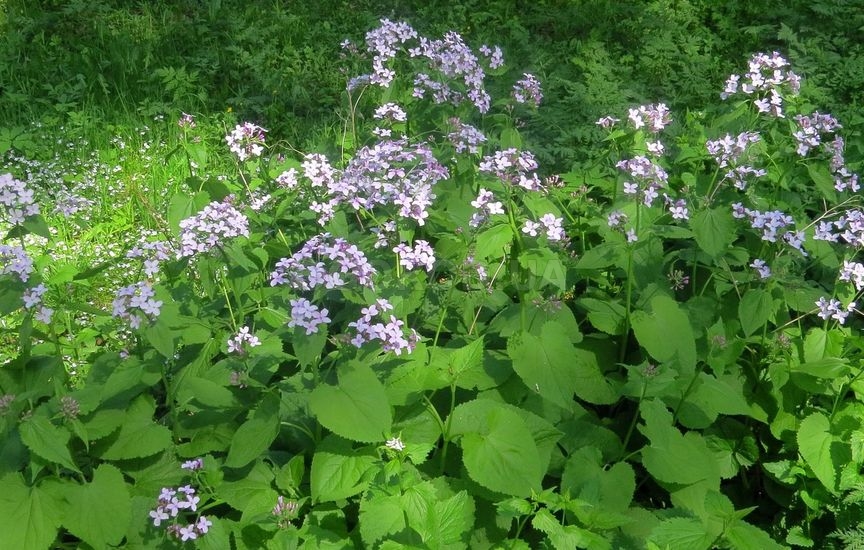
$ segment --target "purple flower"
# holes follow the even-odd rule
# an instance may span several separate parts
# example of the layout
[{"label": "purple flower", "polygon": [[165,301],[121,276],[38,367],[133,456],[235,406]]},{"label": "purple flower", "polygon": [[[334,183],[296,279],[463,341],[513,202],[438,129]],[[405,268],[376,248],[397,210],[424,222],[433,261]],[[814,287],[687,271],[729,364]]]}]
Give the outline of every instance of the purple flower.
[{"label": "purple flower", "polygon": [[223,244],[225,240],[236,237],[249,235],[248,218],[227,202],[219,202],[213,201],[197,214],[180,222],[180,249],[178,253],[178,258],[189,257],[199,253],[208,252],[215,247]]},{"label": "purple flower", "polygon": [[196,124],[193,115],[184,112],[180,118],[177,123],[179,127],[185,130],[189,130],[190,129],[195,128]]},{"label": "purple flower", "polygon": [[817,315],[824,320],[833,319],[837,320],[841,325],[844,324],[849,314],[856,308],[856,302],[851,302],[844,308],[839,300],[833,298],[828,301],[825,297],[821,297],[815,303],[819,310]]},{"label": "purple flower", "polygon": [[306,335],[316,334],[319,330],[319,325],[327,324],[332,320],[328,317],[329,311],[325,308],[320,308],[304,298],[289,301],[292,307],[290,320],[287,324],[288,327],[298,327],[306,329]]},{"label": "purple flower", "polygon": [[248,326],[243,326],[236,335],[228,339],[228,343],[227,344],[229,353],[235,353],[239,355],[245,355],[249,351],[246,349],[262,345],[257,336],[252,335]]},{"label": "purple flower", "polygon": [[435,260],[434,251],[428,242],[424,240],[419,240],[415,242],[413,249],[406,244],[402,243],[393,248],[393,252],[399,254],[399,258],[400,264],[408,270],[413,270],[415,267],[424,266],[427,272],[432,271]]},{"label": "purple flower", "polygon": [[[457,106],[467,99],[482,113],[487,113],[491,104],[491,98],[484,88],[485,73],[476,56],[466,44],[459,34],[451,31],[440,40],[430,40],[421,36],[419,47],[408,49],[411,57],[425,58],[431,70],[438,72],[443,78],[431,78],[428,74],[418,73],[414,81],[414,96],[422,99],[429,91],[435,104],[449,102]],[[452,89],[448,81],[460,80],[466,90],[465,93]]]},{"label": "purple flower", "polygon": [[34,270],[32,260],[21,246],[12,246],[0,244],[0,275],[15,273],[22,282],[27,282],[29,276]]},{"label": "purple flower", "polygon": [[34,191],[27,186],[24,182],[16,179],[9,173],[0,175],[0,206],[5,207],[5,214],[8,222],[13,225],[18,225],[24,222],[25,218],[39,213],[40,209],[38,204],[34,202],[35,198]]},{"label": "purple flower", "polygon": [[[358,348],[370,341],[379,341],[385,351],[392,351],[399,356],[404,350],[408,353],[412,352],[420,336],[412,329],[406,337],[403,322],[392,315],[386,316],[386,312],[390,311],[394,308],[386,299],[378,299],[376,302],[361,310],[362,316],[347,325],[355,330],[355,334],[351,339],[351,343]],[[375,321],[376,316],[379,320]]]},{"label": "purple flower", "polygon": [[645,105],[634,108],[628,109],[628,117],[634,129],[639,129],[645,127],[652,133],[656,133],[664,129],[671,121],[670,111],[664,103]]},{"label": "purple flower", "polygon": [[323,233],[313,237],[297,252],[289,258],[283,258],[277,262],[275,271],[271,273],[271,286],[286,284],[297,290],[310,291],[319,286],[334,288],[342,286],[347,282],[343,275],[348,276],[362,286],[372,287],[372,277],[376,272],[360,249],[343,238],[332,238],[329,233]]},{"label": "purple flower", "polygon": [[231,151],[237,155],[240,161],[244,161],[252,157],[259,157],[263,151],[266,130],[252,123],[246,122],[245,123],[237,125],[231,133],[225,137]]},{"label": "purple flower", "polygon": [[493,200],[495,197],[493,193],[484,188],[480,188],[477,198],[470,203],[477,211],[473,213],[469,223],[470,227],[478,227],[487,220],[489,216],[497,214],[504,214],[503,203]]},{"label": "purple flower", "polygon": [[453,145],[457,153],[467,152],[471,154],[475,154],[479,152],[479,148],[482,143],[486,142],[487,138],[481,131],[474,127],[463,123],[457,118],[452,118],[451,123],[454,127],[454,131],[448,134],[448,138]]},{"label": "purple flower", "polygon": [[22,297],[25,309],[31,309],[38,305],[40,305],[42,301],[42,297],[47,290],[44,284],[40,284],[25,291]]},{"label": "purple flower", "polygon": [[203,458],[197,458],[192,460],[186,461],[181,464],[181,468],[192,471],[197,471],[203,469]]},{"label": "purple flower", "polygon": [[524,73],[522,78],[513,86],[513,96],[517,103],[532,103],[535,107],[539,106],[543,96],[539,80],[533,75],[528,73]]},{"label": "purple flower", "polygon": [[612,127],[620,121],[620,119],[610,116],[603,116],[594,123],[602,128],[607,129]]},{"label": "purple flower", "polygon": [[754,268],[758,273],[761,279],[765,279],[769,278],[772,274],[771,270],[764,260],[759,259],[755,259],[750,265],[750,267]]},{"label": "purple flower", "polygon": [[149,282],[143,281],[122,288],[117,291],[113,304],[113,316],[125,320],[133,329],[137,329],[145,322],[152,322],[158,317],[163,302],[155,299],[155,294]]},{"label": "purple flower", "polygon": [[383,119],[395,122],[407,122],[407,116],[404,110],[397,104],[391,102],[380,106],[375,111],[373,117],[376,119]]},{"label": "purple flower", "polygon": [[493,174],[498,178],[508,184],[521,187],[530,191],[539,191],[543,189],[542,183],[534,171],[539,167],[533,154],[527,151],[520,152],[516,148],[511,148],[483,157],[479,165],[479,171]]}]

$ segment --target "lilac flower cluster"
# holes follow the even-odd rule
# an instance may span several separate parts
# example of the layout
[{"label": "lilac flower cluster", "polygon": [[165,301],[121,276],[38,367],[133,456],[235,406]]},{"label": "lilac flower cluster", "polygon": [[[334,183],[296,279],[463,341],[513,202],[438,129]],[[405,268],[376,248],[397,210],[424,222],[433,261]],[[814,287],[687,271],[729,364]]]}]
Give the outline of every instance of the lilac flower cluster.
[{"label": "lilac flower cluster", "polygon": [[793,218],[779,210],[763,212],[746,208],[740,203],[734,203],[732,207],[734,217],[739,219],[748,218],[752,229],[761,230],[763,240],[770,242],[777,242],[778,234],[785,243],[799,251],[803,255],[807,257],[807,253],[803,250],[804,236],[803,231],[786,231],[780,234],[783,229],[794,226]]},{"label": "lilac flower cluster", "polygon": [[160,263],[172,259],[172,255],[169,243],[162,241],[155,241],[151,242],[145,242],[139,245],[135,245],[132,249],[127,252],[126,257],[132,259],[143,259],[144,273],[149,277],[154,277],[159,271]]},{"label": "lilac flower cluster", "polygon": [[183,542],[197,539],[207,533],[213,523],[203,515],[198,517],[195,523],[181,526],[176,520],[182,510],[197,511],[197,506],[200,500],[195,491],[190,485],[180,487],[174,488],[162,488],[158,498],[156,508],[150,511],[149,515],[155,527],[159,527],[163,522],[173,519],[173,523],[166,528],[169,535],[179,539]]},{"label": "lilac flower cluster", "polygon": [[417,267],[424,266],[427,272],[432,271],[435,260],[434,250],[428,242],[424,240],[417,240],[413,248],[405,243],[401,243],[393,248],[393,252],[399,255],[399,263],[409,271]]},{"label": "lilac flower cluster", "polygon": [[[270,274],[270,286],[286,284],[297,290],[310,291],[321,285],[330,290],[347,284],[342,275],[347,275],[363,286],[372,288],[372,277],[376,272],[363,253],[354,245],[342,238],[332,238],[329,233],[323,233],[313,237],[306,242],[301,249],[289,258],[283,258],[277,262],[275,271]],[[323,260],[327,260],[331,265],[325,264]]]},{"label": "lilac flower cluster", "polygon": [[183,112],[177,123],[180,128],[186,130],[192,129],[196,127],[196,123],[194,119],[193,115]]},{"label": "lilac flower cluster", "polygon": [[18,278],[23,282],[27,282],[30,275],[34,270],[32,259],[27,254],[23,247],[0,244],[0,275],[9,274],[17,274]]},{"label": "lilac flower cluster", "polygon": [[503,204],[498,201],[494,201],[495,197],[492,192],[484,188],[480,188],[477,198],[470,203],[476,210],[472,215],[469,224],[472,227],[478,227],[488,219],[490,215],[500,214],[504,214]]},{"label": "lilac flower cluster", "polygon": [[538,223],[530,220],[525,221],[522,228],[522,232],[534,237],[538,236],[538,232],[541,230],[545,231],[545,234],[549,242],[559,242],[566,238],[562,225],[564,220],[551,213],[542,215]]},{"label": "lilac flower cluster", "polygon": [[632,243],[638,241],[638,238],[634,228],[632,228],[625,230],[625,226],[629,220],[628,216],[624,212],[617,210],[610,213],[607,217],[607,225],[612,229],[624,233],[625,236],[628,243]]},{"label": "lilac flower cluster", "polygon": [[295,188],[298,184],[297,171],[294,167],[282,172],[275,180],[277,185],[286,189],[291,190]]},{"label": "lilac flower cluster", "polygon": [[864,264],[856,262],[845,261],[839,273],[839,278],[841,281],[854,283],[853,284],[856,290],[860,292],[864,287]]},{"label": "lilac flower cluster", "polygon": [[645,128],[652,133],[656,133],[662,131],[671,121],[671,116],[670,111],[664,103],[645,105],[634,108],[628,109],[628,118],[630,122],[635,129]]},{"label": "lilac flower cluster", "polygon": [[329,312],[326,308],[320,308],[304,298],[290,300],[290,304],[292,309],[290,318],[287,324],[288,328],[299,327],[305,329],[307,335],[309,335],[317,333],[320,325],[330,323]]},{"label": "lilac flower cluster", "polygon": [[771,269],[764,260],[760,259],[755,259],[749,266],[756,270],[761,279],[766,279],[771,277],[772,273]]},{"label": "lilac flower cluster", "polygon": [[659,189],[666,187],[668,180],[668,175],[663,168],[645,156],[639,156],[632,159],[624,160],[617,163],[616,167],[626,172],[634,180],[624,182],[624,193],[630,195],[641,195],[642,203],[650,207],[655,199],[659,197]]},{"label": "lilac flower cluster", "polygon": [[428,209],[435,197],[432,189],[435,184],[449,175],[447,168],[438,162],[429,146],[424,143],[412,145],[405,139],[391,141],[382,141],[358,151],[341,174],[332,169],[322,157],[308,158],[303,166],[306,175],[312,182],[313,187],[327,185],[328,202],[314,202],[310,208],[320,214],[319,223],[323,225],[334,215],[336,206],[347,204],[356,210],[373,208],[377,206],[395,206],[399,217],[413,220],[422,226],[429,215]]},{"label": "lilac flower cluster", "polygon": [[263,151],[266,130],[252,123],[246,122],[245,123],[236,125],[234,129],[225,139],[231,151],[237,155],[240,161],[244,161],[252,157],[259,157]]},{"label": "lilac flower cluster", "polygon": [[[486,113],[491,105],[491,98],[484,86],[485,73],[477,57],[459,34],[451,31],[440,40],[431,40],[421,36],[418,47],[409,49],[409,56],[425,58],[428,62],[430,69],[437,71],[446,78],[433,78],[423,73],[417,73],[414,82],[414,97],[423,98],[428,90],[435,104],[449,102],[457,106],[467,97],[481,113]],[[456,91],[447,84],[446,79],[461,79],[467,90],[466,94]]]},{"label": "lilac flower cluster", "polygon": [[92,200],[76,195],[65,189],[60,189],[55,200],[54,213],[69,217],[77,213],[90,207],[94,204]]},{"label": "lilac flower cluster", "polygon": [[794,118],[800,129],[793,134],[798,144],[797,151],[800,156],[805,156],[812,150],[820,147],[831,155],[831,171],[835,179],[835,189],[841,192],[848,189],[854,192],[860,191],[859,176],[850,171],[845,162],[845,140],[835,132],[842,127],[836,119],[828,114],[822,114],[816,112],[809,116],[799,115]]},{"label": "lilac flower cluster", "polygon": [[50,323],[54,310],[42,304],[43,296],[47,290],[44,284],[40,284],[35,287],[30,288],[25,291],[22,297],[25,309],[31,310],[39,306],[39,311],[35,313],[34,318],[46,324]]},{"label": "lilac flower cluster", "polygon": [[733,74],[727,79],[724,90],[720,95],[723,100],[740,92],[749,95],[755,95],[754,104],[760,113],[767,113],[772,116],[783,117],[783,100],[780,92],[781,86],[787,86],[793,94],[797,94],[800,88],[800,77],[788,69],[789,63],[777,52],[773,52],[770,56],[763,53],[757,53],[750,60],[748,64],[748,72],[743,75],[743,81],[741,75]]},{"label": "lilac flower cluster", "polygon": [[285,500],[283,496],[279,495],[277,499],[277,503],[272,510],[272,514],[276,517],[279,528],[285,529],[290,525],[290,521],[296,516],[299,506],[298,502],[293,500]]},{"label": "lilac flower cluster", "polygon": [[467,152],[471,154],[479,153],[479,149],[481,144],[487,141],[486,136],[478,129],[462,122],[457,118],[453,118],[450,122],[454,129],[447,137],[454,146],[456,153],[462,153]]},{"label": "lilac flower cluster", "polygon": [[[379,299],[374,303],[361,310],[362,317],[348,324],[355,332],[350,341],[356,347],[360,347],[368,342],[379,341],[385,351],[392,351],[399,356],[404,351],[412,353],[420,336],[412,328],[406,338],[404,322],[400,320],[391,314],[387,317],[386,312],[393,310],[393,306],[385,299]],[[380,319],[376,322],[376,317]]]},{"label": "lilac flower cluster", "polygon": [[388,247],[391,241],[397,241],[398,237],[396,234],[397,227],[395,221],[390,220],[379,225],[381,226],[370,228],[371,232],[376,235],[376,241],[373,247],[376,249]]},{"label": "lilac flower cluster", "polygon": [[503,53],[500,47],[498,46],[491,47],[485,44],[484,44],[479,47],[479,52],[486,57],[489,62],[489,68],[494,70],[504,65]]},{"label": "lilac flower cluster", "polygon": [[838,321],[841,325],[844,324],[850,313],[855,310],[856,304],[853,300],[844,308],[839,300],[833,298],[828,300],[824,297],[820,297],[815,303],[819,310],[818,314],[824,321],[832,318]]},{"label": "lilac flower cluster", "polygon": [[196,458],[188,461],[184,461],[181,465],[181,469],[192,471],[198,471],[204,468],[203,458]]},{"label": "lilac flower cluster", "polygon": [[533,154],[527,151],[519,151],[513,147],[484,157],[479,164],[479,171],[492,174],[501,180],[513,186],[518,186],[530,191],[539,191],[543,189],[542,183],[536,173],[538,165]]},{"label": "lilac flower cluster", "polygon": [[5,209],[5,214],[8,222],[14,225],[20,224],[24,222],[25,218],[39,213],[40,209],[38,204],[34,202],[34,192],[22,181],[16,179],[9,173],[0,175],[0,203]]},{"label": "lilac flower cluster", "polygon": [[113,301],[113,311],[112,315],[128,322],[131,328],[136,329],[140,327],[142,323],[154,321],[159,316],[163,302],[155,299],[155,294],[149,282],[143,281],[119,289]]},{"label": "lilac flower cluster", "polygon": [[864,211],[854,209],[850,209],[833,221],[821,221],[817,223],[814,235],[814,240],[822,240],[832,242],[838,242],[841,238],[848,244],[855,247],[859,247],[864,246]]},{"label": "lilac flower cluster", "polygon": [[373,54],[372,66],[374,72],[368,77],[371,83],[384,87],[388,87],[395,77],[395,71],[389,69],[386,65],[389,60],[395,57],[398,47],[410,40],[417,37],[417,32],[405,22],[393,22],[388,19],[381,19],[379,27],[366,33],[366,45],[369,52]]},{"label": "lilac flower cluster", "polygon": [[229,338],[227,342],[228,353],[235,353],[239,355],[246,355],[251,347],[261,346],[261,343],[258,337],[250,333],[250,330],[248,326],[244,326],[239,329],[237,334]]},{"label": "lilac flower cluster", "polygon": [[663,193],[665,203],[673,219],[678,220],[689,220],[689,212],[686,201],[683,199],[674,199]]},{"label": "lilac flower cluster", "polygon": [[539,80],[533,75],[529,73],[524,73],[523,78],[517,81],[513,87],[513,96],[516,102],[521,103],[530,103],[537,107],[540,105],[543,96]]},{"label": "lilac flower cluster", "polygon": [[180,249],[177,256],[179,258],[193,256],[198,253],[205,253],[220,245],[227,239],[242,236],[248,237],[249,233],[248,219],[228,202],[229,196],[225,202],[212,202],[197,214],[180,222]]},{"label": "lilac flower cluster", "polygon": [[605,116],[598,119],[595,124],[605,129],[609,129],[615,126],[621,119],[615,117],[609,116]]},{"label": "lilac flower cluster", "polygon": [[761,136],[756,132],[743,132],[734,138],[729,133],[717,140],[710,140],[706,141],[706,148],[708,152],[714,159],[720,168],[724,168],[737,165],[745,154],[750,144],[756,143],[761,140]]},{"label": "lilac flower cluster", "polygon": [[388,120],[392,122],[407,122],[407,114],[398,104],[390,102],[380,106],[376,109],[373,115],[373,118],[381,120]]}]

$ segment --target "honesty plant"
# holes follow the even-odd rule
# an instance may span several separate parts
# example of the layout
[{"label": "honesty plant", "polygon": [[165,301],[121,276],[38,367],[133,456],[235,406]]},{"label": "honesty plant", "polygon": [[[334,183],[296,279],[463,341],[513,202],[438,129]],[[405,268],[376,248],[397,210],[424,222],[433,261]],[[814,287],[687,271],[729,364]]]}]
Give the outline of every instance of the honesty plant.
[{"label": "honesty plant", "polygon": [[[202,124],[184,113],[175,126],[190,164],[186,192],[172,197],[163,228],[116,256],[136,279],[118,284],[111,312],[65,300],[63,285],[90,279],[100,268],[60,275],[22,238],[42,231],[46,214],[23,181],[4,175],[7,243],[0,245],[0,307],[14,325],[20,353],[0,369],[0,530],[14,548],[44,548],[74,540],[98,549],[111,546],[470,548],[780,548],[782,543],[810,548],[834,534],[858,528],[864,458],[857,305],[864,287],[864,267],[855,261],[864,229],[855,164],[847,161],[841,126],[829,115],[803,112],[799,80],[779,53],[754,55],[745,74],[727,80],[722,106],[701,115],[674,113],[663,103],[639,106],[597,120],[608,155],[587,170],[547,177],[517,130],[544,98],[537,76],[506,71],[501,48],[485,45],[474,51],[459,33],[422,37],[406,23],[382,20],[361,45],[342,44],[370,72],[347,79],[348,108],[338,157],[310,151],[291,157],[254,122],[239,124],[224,138],[227,148],[203,153]],[[81,380],[72,385],[64,364],[64,324],[77,307],[117,333],[127,347],[87,353]],[[208,177],[207,155],[228,158],[238,173],[230,178]]]}]

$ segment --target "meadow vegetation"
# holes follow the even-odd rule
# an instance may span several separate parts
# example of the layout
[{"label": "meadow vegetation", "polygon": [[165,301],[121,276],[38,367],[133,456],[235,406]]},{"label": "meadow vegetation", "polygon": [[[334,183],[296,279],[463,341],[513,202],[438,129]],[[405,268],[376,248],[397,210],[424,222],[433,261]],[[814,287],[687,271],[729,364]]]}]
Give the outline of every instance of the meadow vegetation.
[{"label": "meadow vegetation", "polygon": [[0,6],[0,533],[13,548],[556,548],[739,549],[864,547],[864,383],[861,379],[864,214],[858,174],[864,154],[864,12],[847,2],[579,1],[378,2],[7,0]]}]

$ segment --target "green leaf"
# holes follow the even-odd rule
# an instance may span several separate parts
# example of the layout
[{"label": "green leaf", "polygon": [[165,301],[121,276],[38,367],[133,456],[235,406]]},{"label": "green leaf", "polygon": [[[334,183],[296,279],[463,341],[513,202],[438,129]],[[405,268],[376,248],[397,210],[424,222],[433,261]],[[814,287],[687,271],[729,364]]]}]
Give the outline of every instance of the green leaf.
[{"label": "green leaf", "polygon": [[131,503],[130,496],[121,471],[110,464],[101,464],[94,473],[92,482],[85,485],[69,486],[66,491],[66,499],[69,505],[64,508],[63,525],[73,534],[94,548],[105,548],[119,544],[123,538],[131,516]]},{"label": "green leaf", "polygon": [[772,298],[764,289],[758,288],[754,288],[747,291],[740,301],[738,310],[740,322],[745,335],[748,336],[763,327],[772,315],[774,310]]},{"label": "green leaf", "polygon": [[449,357],[449,371],[454,381],[458,380],[460,375],[469,371],[478,370],[482,369],[483,363],[484,342],[482,337],[461,348],[454,350]]},{"label": "green leaf", "polygon": [[558,254],[547,248],[536,248],[527,250],[520,254],[518,259],[520,266],[532,276],[528,284],[533,289],[539,289],[545,286],[553,286],[563,292],[567,290],[566,269]]},{"label": "green leaf", "polygon": [[264,453],[276,438],[280,430],[279,407],[279,398],[277,394],[271,393],[265,396],[251,417],[240,426],[235,433],[224,466],[231,468],[240,468],[250,463]]},{"label": "green leaf", "polygon": [[547,508],[540,508],[532,519],[532,526],[547,535],[552,546],[556,550],[569,550],[575,548],[585,548],[591,550],[603,550],[611,548],[611,544],[599,535],[574,525],[562,526]]},{"label": "green leaf", "polygon": [[505,255],[513,238],[513,234],[509,225],[505,223],[493,226],[479,233],[476,240],[475,257],[478,261],[493,258],[500,258]]},{"label": "green leaf", "polygon": [[316,361],[322,351],[327,339],[327,330],[320,330],[316,333],[311,335],[307,335],[305,329],[295,326],[292,342],[294,353],[302,367],[307,368],[311,367]]},{"label": "green leaf", "polygon": [[545,471],[541,462],[538,450],[532,436],[525,423],[519,415],[499,404],[488,400],[474,400],[457,406],[452,415],[450,438],[461,436],[459,443],[463,450],[463,461],[470,477],[478,483],[492,490],[515,496],[528,496],[533,491],[538,491]]},{"label": "green leaf", "polygon": [[150,397],[142,395],[134,400],[130,405],[123,423],[118,433],[98,443],[105,448],[98,456],[105,460],[121,460],[151,456],[171,446],[171,431],[167,428],[154,422],[155,405]]},{"label": "green leaf", "polygon": [[699,247],[710,256],[715,258],[721,255],[735,239],[735,221],[727,207],[718,207],[711,209],[702,210],[690,219],[690,225]]},{"label": "green leaf", "polygon": [[727,541],[733,550],[781,550],[786,547],[773,540],[765,531],[743,521],[737,521],[727,528],[724,534]]},{"label": "green leaf", "polygon": [[350,497],[363,491],[369,483],[368,475],[374,467],[377,457],[372,449],[354,450],[349,442],[331,435],[321,443],[313,456],[310,477],[311,494],[313,501],[318,502],[334,501]]},{"label": "green leaf", "polygon": [[643,401],[640,406],[641,415],[645,421],[645,426],[640,426],[640,430],[650,441],[650,445],[642,449],[643,465],[654,478],[662,482],[689,485],[705,480],[713,487],[719,489],[720,474],[718,464],[701,435],[695,432],[689,432],[683,435],[672,425],[672,416],[661,401],[654,399]]},{"label": "green leaf", "polygon": [[340,366],[338,371],[339,381],[338,386],[321,385],[314,389],[309,397],[310,408],[324,427],[349,440],[365,442],[379,442],[384,440],[391,430],[392,422],[390,407],[384,386],[378,379],[371,367],[355,362]]},{"label": "green leaf", "polygon": [[508,338],[508,353],[512,360],[514,369],[526,385],[544,398],[565,409],[572,409],[574,405],[573,394],[578,394],[580,398],[592,403],[607,404],[615,401],[617,396],[610,386],[597,365],[593,354],[576,348],[571,344],[569,335],[562,325],[556,322],[548,322],[543,325],[539,337],[523,331]]},{"label": "green leaf", "polygon": [[801,421],[797,434],[797,440],[799,451],[807,464],[812,470],[821,483],[833,494],[837,494],[837,468],[832,459],[832,445],[834,438],[830,432],[830,420],[820,412],[814,412]]},{"label": "green leaf", "polygon": [[20,435],[23,442],[31,452],[50,462],[58,464],[76,472],[81,473],[71,456],[68,445],[71,435],[68,430],[56,427],[46,418],[35,415],[21,423],[19,429]]},{"label": "green leaf", "polygon": [[366,498],[360,502],[359,529],[363,543],[372,548],[376,542],[388,535],[397,533],[406,527],[405,517],[402,507],[400,495],[377,495],[371,498]]},{"label": "green leaf", "polygon": [[826,163],[807,163],[808,173],[816,187],[821,193],[823,197],[832,203],[837,203],[837,193],[835,187],[835,179]]},{"label": "green leaf", "polygon": [[17,550],[44,550],[51,547],[55,540],[60,522],[60,511],[51,497],[45,492],[36,487],[28,487],[17,472],[0,478],[0,540],[1,547]]},{"label": "green leaf", "polygon": [[219,487],[218,493],[232,508],[245,513],[250,507],[254,508],[264,501],[268,502],[270,510],[275,504],[279,495],[271,486],[274,476],[268,464],[259,459],[248,471],[244,470],[242,477],[235,481],[223,481]]},{"label": "green leaf", "polygon": [[661,548],[667,548],[677,550],[707,550],[713,547],[714,538],[710,533],[706,533],[706,529],[702,522],[696,519],[688,518],[672,518],[664,521],[654,528],[651,533],[650,540]]},{"label": "green leaf", "polygon": [[626,315],[626,309],[617,301],[611,299],[601,300],[593,298],[582,298],[577,301],[578,305],[586,310],[589,321],[596,329],[611,335],[619,335],[623,333],[624,329],[624,322]]},{"label": "green leaf", "polygon": [[632,326],[636,337],[640,345],[645,348],[652,357],[660,362],[668,362],[677,359],[679,366],[685,371],[691,371],[695,368],[697,356],[696,352],[695,339],[688,317],[675,300],[665,295],[657,295],[650,302],[651,310],[650,314],[642,311],[635,311],[632,316]]}]

